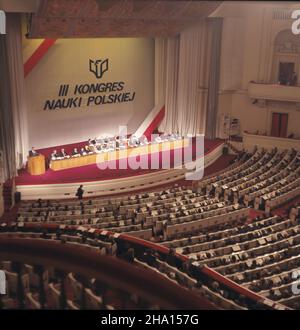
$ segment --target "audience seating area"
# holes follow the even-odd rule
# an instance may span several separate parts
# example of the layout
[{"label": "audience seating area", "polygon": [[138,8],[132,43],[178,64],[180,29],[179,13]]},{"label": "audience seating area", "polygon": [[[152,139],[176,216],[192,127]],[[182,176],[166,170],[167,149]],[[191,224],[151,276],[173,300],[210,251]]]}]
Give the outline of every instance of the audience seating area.
[{"label": "audience seating area", "polygon": [[[168,189],[112,198],[85,199],[81,201],[69,200],[51,200],[25,201],[20,204],[17,220],[0,226],[0,237],[29,237],[33,239],[49,239],[95,251],[103,255],[120,257],[140,268],[147,269],[159,274],[175,284],[179,284],[212,303],[216,308],[233,309],[300,309],[300,297],[293,294],[291,287],[293,282],[293,274],[300,266],[300,208],[297,204],[289,208],[289,217],[283,217],[273,214],[274,209],[300,196],[300,154],[293,149],[282,151],[275,149],[269,151],[257,148],[251,153],[241,152],[229,167],[194,184],[192,188],[177,185]],[[35,273],[29,265],[23,265],[22,278],[24,286],[26,308],[50,306],[52,308],[61,308],[58,303],[62,288],[66,293],[63,307],[73,309],[94,306],[104,308],[119,308],[96,292],[89,283],[82,283],[72,272],[66,275],[70,289],[66,289],[55,272],[48,269],[44,276],[47,286],[47,302],[30,286],[34,281]],[[8,261],[3,267],[10,277],[10,273],[19,274]],[[255,209],[260,215],[253,219],[251,215]],[[10,294],[13,300],[16,289],[12,288]],[[6,308],[10,308],[9,302],[2,302]]]},{"label": "audience seating area", "polygon": [[[88,229],[80,226],[26,224],[2,224],[0,228],[0,244],[3,239],[22,239],[26,241],[46,242],[47,244],[56,243],[63,249],[69,246],[73,248],[99,253],[99,258],[104,254],[121,259],[139,268],[139,272],[146,268],[166,279],[178,288],[184,287],[194,294],[200,299],[207,302],[207,308],[259,309],[282,308],[280,304],[274,304],[267,299],[254,295],[248,290],[244,296],[239,292],[242,288],[237,285],[231,286],[225,281],[209,276],[199,267],[192,264],[189,259],[175,253],[174,249],[170,249],[126,235],[103,231],[92,228]],[[160,305],[149,304],[130,292],[123,292],[109,285],[100,283],[93,278],[89,279],[85,276],[70,272],[66,272],[51,266],[51,262],[46,265],[32,265],[2,259],[1,267],[5,270],[7,279],[8,297],[2,298],[1,303],[2,308],[19,308],[38,309],[42,308],[59,309],[121,309],[136,308],[159,309]]]},{"label": "audience seating area", "polygon": [[[118,309],[159,309],[163,307],[152,298],[135,289],[132,282],[129,286],[123,278],[124,285],[119,284],[123,274],[116,271],[120,267],[124,267],[124,264],[118,264],[115,270],[109,265],[98,271],[104,274],[102,278],[90,278],[87,269],[83,266],[83,273],[78,274],[74,271],[68,271],[53,266],[52,262],[56,262],[57,256],[53,255],[50,261],[40,264],[29,264],[18,261],[2,260],[1,267],[5,271],[7,282],[7,296],[0,298],[0,306],[5,309],[17,308],[36,309],[101,309],[113,310]],[[73,250],[81,263],[82,257],[79,251],[85,251],[93,253],[92,257],[96,262],[89,267],[96,267],[98,259],[104,255],[131,263],[134,267],[134,272],[139,274],[143,269],[135,270],[139,265],[135,263],[135,248],[121,241],[117,234],[102,232],[98,230],[72,226],[57,226],[21,225],[2,225],[0,231],[0,245],[5,239],[14,240],[22,240],[29,243],[33,241],[39,246],[44,241],[48,246],[54,245],[60,248],[63,255],[67,248]],[[153,282],[160,280],[152,275],[150,277]],[[207,301],[206,307],[210,308],[211,304]],[[178,285],[172,290],[178,291]],[[71,267],[65,264],[64,267]]]},{"label": "audience seating area", "polygon": [[220,226],[215,231],[205,231],[205,233],[183,239],[174,240],[163,243],[163,245],[170,247],[194,260],[196,265],[205,265],[213,269],[237,283],[272,300],[277,301],[292,308],[299,308],[300,297],[299,296],[290,301],[293,296],[291,288],[292,282],[292,272],[300,268],[299,250],[300,252],[300,218],[290,219],[284,219],[277,216],[266,216],[259,218],[250,223],[242,225],[238,227],[232,223],[232,225]]}]

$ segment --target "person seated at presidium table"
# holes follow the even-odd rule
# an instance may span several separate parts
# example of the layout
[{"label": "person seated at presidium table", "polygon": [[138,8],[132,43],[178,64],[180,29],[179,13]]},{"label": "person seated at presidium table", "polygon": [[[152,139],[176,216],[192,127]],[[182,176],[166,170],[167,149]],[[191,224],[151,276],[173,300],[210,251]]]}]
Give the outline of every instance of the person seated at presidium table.
[{"label": "person seated at presidium table", "polygon": [[131,147],[138,147],[136,146],[140,145],[140,141],[136,135],[132,134],[130,138],[129,137],[128,145]]},{"label": "person seated at presidium table", "polygon": [[88,145],[87,144],[84,148],[84,149],[87,155],[88,154],[93,154],[94,153],[92,148]]},{"label": "person seated at presidium table", "polygon": [[59,153],[58,155],[57,150],[53,150],[52,154],[51,155],[51,159],[54,160],[58,158],[59,158]]},{"label": "person seated at presidium table", "polygon": [[161,136],[157,135],[159,136],[156,136],[153,142],[157,143],[161,143],[162,141]]},{"label": "person seated at presidium table", "polygon": [[58,157],[57,158],[59,159],[70,158],[70,157],[66,152],[64,148],[62,148],[60,153],[58,153]]},{"label": "person seated at presidium table", "polygon": [[146,136],[144,135],[142,135],[139,139],[139,143],[141,146],[146,145],[150,144],[149,143],[149,142]]},{"label": "person seated at presidium table", "polygon": [[52,154],[51,155],[51,159],[56,160],[60,160],[64,158],[64,157],[61,152],[57,152],[57,150],[53,150]]},{"label": "person seated at presidium table", "polygon": [[85,150],[86,149],[82,147],[80,150],[80,155],[83,156],[87,155],[89,153]]},{"label": "person seated at presidium table", "polygon": [[96,138],[94,139],[89,139],[88,142],[89,145],[95,145],[96,143]]},{"label": "person seated at presidium table", "polygon": [[[88,146],[87,146],[80,148],[80,151],[76,148],[75,147],[71,154],[71,157],[77,157],[84,156],[89,154],[93,154],[93,153]],[[60,153],[57,152],[57,150],[53,150],[52,154],[51,155],[51,159],[54,160],[58,159],[59,160],[67,158],[70,158],[70,156],[66,153],[64,149],[63,150],[62,148]]]},{"label": "person seated at presidium table", "polygon": [[[183,138],[178,133],[168,134],[157,135],[153,141],[148,141],[147,136],[143,135],[139,138],[133,133],[129,139],[123,136],[118,137],[109,137],[89,139],[88,144],[84,147],[80,148],[80,152],[76,147],[69,156],[63,147],[60,152],[55,151],[57,150],[53,150],[51,157],[52,160],[59,160],[68,158],[73,157],[78,157],[92,154],[97,153],[107,152],[117,150],[124,149],[128,146],[132,148],[133,147],[143,146],[152,143],[160,143],[166,141],[172,141],[177,140]],[[34,150],[33,146],[29,153],[30,156],[35,156],[40,154]]]},{"label": "person seated at presidium table", "polygon": [[117,147],[120,149],[126,149],[127,147],[127,140],[125,139],[126,140],[122,139],[120,139],[119,138]]},{"label": "person seated at presidium table", "polygon": [[111,139],[108,143],[108,151],[112,151],[116,150],[116,139],[115,138]]},{"label": "person seated at presidium table", "polygon": [[82,155],[78,152],[77,148],[74,148],[74,149],[71,154],[72,157],[79,157]]}]

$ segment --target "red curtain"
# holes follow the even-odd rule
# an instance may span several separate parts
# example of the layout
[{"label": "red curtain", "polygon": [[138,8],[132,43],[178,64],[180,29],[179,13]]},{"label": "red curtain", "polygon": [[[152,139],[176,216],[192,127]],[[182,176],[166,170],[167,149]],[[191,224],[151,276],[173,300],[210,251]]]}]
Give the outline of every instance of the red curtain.
[{"label": "red curtain", "polygon": [[272,118],[272,126],[271,135],[275,137],[280,137],[284,138],[287,137],[288,116],[288,114],[280,113],[279,113],[273,113]]},{"label": "red curtain", "polygon": [[280,114],[280,137],[284,137],[283,138],[287,137],[287,130],[288,118],[288,114]]},{"label": "red curtain", "polygon": [[280,125],[279,115],[281,114],[277,113],[273,113],[272,120],[272,126],[271,135],[277,137],[279,136],[279,123]]}]

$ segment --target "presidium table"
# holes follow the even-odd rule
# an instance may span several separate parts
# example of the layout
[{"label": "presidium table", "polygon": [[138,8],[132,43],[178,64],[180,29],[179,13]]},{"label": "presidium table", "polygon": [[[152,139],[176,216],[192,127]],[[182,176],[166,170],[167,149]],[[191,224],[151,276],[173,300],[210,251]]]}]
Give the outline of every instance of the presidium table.
[{"label": "presidium table", "polygon": [[45,173],[45,156],[40,154],[36,156],[34,156],[28,157],[28,172],[32,175],[41,175]]},{"label": "presidium table", "polygon": [[64,159],[56,160],[51,160],[50,164],[50,168],[55,171],[83,166],[87,165],[96,164],[100,162],[112,161],[127,158],[145,155],[148,154],[177,149],[187,147],[189,146],[189,139],[180,139],[182,140],[168,141],[135,147],[126,148],[122,150],[114,150],[101,153],[97,154],[96,153],[78,157],[72,157]]}]

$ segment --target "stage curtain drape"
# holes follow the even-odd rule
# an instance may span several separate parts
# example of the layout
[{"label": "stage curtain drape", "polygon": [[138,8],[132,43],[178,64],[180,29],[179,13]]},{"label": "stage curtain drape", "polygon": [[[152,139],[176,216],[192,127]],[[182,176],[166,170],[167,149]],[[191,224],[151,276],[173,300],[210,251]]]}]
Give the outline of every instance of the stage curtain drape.
[{"label": "stage curtain drape", "polygon": [[0,148],[3,153],[3,172],[5,180],[14,177],[17,173],[17,169],[22,167],[26,162],[26,155],[28,151],[28,142],[27,117],[25,95],[25,87],[23,66],[21,36],[21,23],[19,14],[6,14],[6,35],[0,35],[0,70],[1,74],[0,89]]},{"label": "stage curtain drape", "polygon": [[0,85],[0,149],[2,152],[3,179],[6,180],[13,177],[16,173],[15,141],[14,134],[13,116],[12,109],[10,89],[10,84],[8,66],[8,60],[6,42],[6,35],[0,35],[0,70],[1,74]]},{"label": "stage curtain drape", "polygon": [[160,131],[167,133],[171,133],[179,130],[178,125],[178,111],[177,102],[178,80],[179,54],[179,36],[171,38],[167,39],[166,51],[165,72],[166,76],[165,83],[165,107],[169,109],[166,111],[165,116],[160,126]]},{"label": "stage curtain drape", "polygon": [[209,74],[211,41],[211,31],[207,19],[202,19],[199,23],[191,28],[186,30],[181,33],[180,38],[179,66],[178,85],[178,125],[179,131],[182,135],[204,133],[205,129],[207,98],[207,94]]},{"label": "stage curtain drape", "polygon": [[166,72],[165,74],[166,66],[166,48],[167,40],[163,38],[159,38],[155,39],[155,106],[162,107],[164,104],[166,88]]},{"label": "stage curtain drape", "polygon": [[205,136],[210,139],[216,138],[217,115],[218,113],[218,99],[220,71],[221,48],[222,36],[222,25],[223,21],[222,18],[213,18],[209,20],[209,24],[211,24],[212,34],[211,53],[212,55],[210,67],[209,82],[208,91],[207,106],[206,123]]},{"label": "stage curtain drape", "polygon": [[26,164],[28,149],[29,149],[28,142],[27,110],[25,84],[23,63],[22,50],[21,20],[20,14],[7,14],[7,27],[6,42],[8,58],[8,68],[10,80],[11,101],[14,125],[15,146],[16,162],[17,168],[21,168]]},{"label": "stage curtain drape", "polygon": [[[212,65],[212,58],[215,56],[220,57],[220,50],[216,47],[219,34],[214,31],[216,30],[221,34],[221,27],[218,28],[214,26],[214,22],[209,18],[205,18],[200,20],[197,24],[185,30],[176,38],[169,38],[167,41],[167,50],[165,63],[166,67],[166,94],[165,101],[166,115],[165,119],[160,126],[160,130],[170,133],[176,131],[183,135],[190,134],[205,134],[207,114],[208,107],[215,109],[217,106],[208,101],[209,88],[213,88],[211,96],[217,93],[219,76],[219,57]],[[212,79],[211,74],[217,75]],[[212,52],[218,50],[217,55]]]}]

